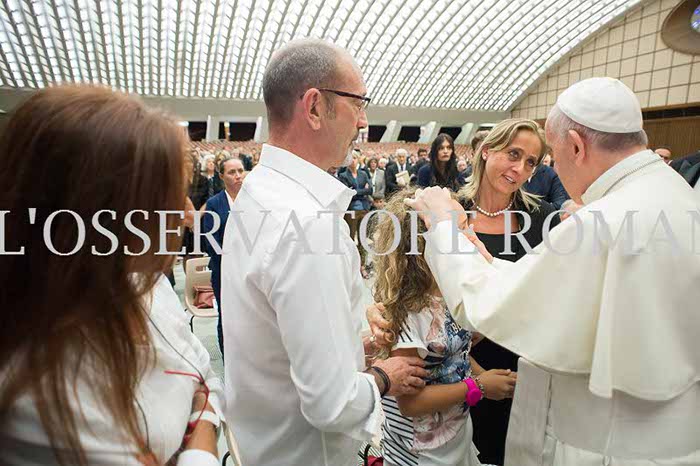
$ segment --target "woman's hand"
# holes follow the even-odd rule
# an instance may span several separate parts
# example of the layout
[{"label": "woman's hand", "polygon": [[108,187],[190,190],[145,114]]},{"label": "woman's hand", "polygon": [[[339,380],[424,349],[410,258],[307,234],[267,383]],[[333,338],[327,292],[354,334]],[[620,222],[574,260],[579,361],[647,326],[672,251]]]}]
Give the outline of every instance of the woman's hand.
[{"label": "woman's hand", "polygon": [[492,400],[502,400],[506,398],[512,398],[514,393],[517,377],[517,373],[504,369],[492,369],[481,373],[478,377],[484,388],[486,398]]},{"label": "woman's hand", "polygon": [[198,412],[203,410],[208,411],[215,412],[211,406],[208,402],[205,392],[207,389],[204,385],[200,384],[193,396],[192,403],[192,413]]},{"label": "woman's hand", "polygon": [[[188,433],[183,440],[183,446],[185,450],[190,449],[196,449],[211,452],[214,456],[218,456],[217,445],[217,434],[215,426],[211,422],[201,419],[196,424],[191,432]],[[208,411],[214,413],[213,408],[208,402],[204,385],[200,385],[194,394],[192,401],[192,413],[197,413],[200,411]]]},{"label": "woman's hand", "polygon": [[147,452],[149,453],[143,453],[139,455],[136,457],[137,461],[144,466],[160,466],[158,461],[154,454],[151,452]]}]

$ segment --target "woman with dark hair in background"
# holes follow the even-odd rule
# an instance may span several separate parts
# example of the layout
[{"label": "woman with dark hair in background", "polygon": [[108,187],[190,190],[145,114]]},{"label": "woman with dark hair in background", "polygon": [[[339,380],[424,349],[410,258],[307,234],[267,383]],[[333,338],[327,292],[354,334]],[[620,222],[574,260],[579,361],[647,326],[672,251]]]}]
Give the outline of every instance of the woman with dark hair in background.
[{"label": "woman with dark hair in background", "polygon": [[417,184],[422,187],[440,186],[448,188],[456,193],[465,183],[457,168],[457,160],[453,138],[447,134],[441,132],[432,143],[429,155],[430,164],[422,166],[417,174]]},{"label": "woman with dark hair in background", "polygon": [[[159,250],[176,251],[181,245],[177,234],[161,235],[160,227],[177,231],[182,220],[174,213],[161,218],[157,211],[183,211],[186,182],[183,175],[186,136],[173,120],[122,94],[103,88],[84,86],[59,86],[41,90],[15,109],[0,140],[0,210],[10,212],[4,219],[8,252],[23,249],[22,254],[0,256],[0,306],[6,313],[0,332],[0,448],[3,466],[54,465],[136,465],[140,464],[217,465],[216,428],[220,421],[222,386],[211,368],[207,351],[189,330],[178,298],[162,276],[171,267],[173,255],[156,254]],[[50,233],[45,239],[44,230],[50,220]]]}]

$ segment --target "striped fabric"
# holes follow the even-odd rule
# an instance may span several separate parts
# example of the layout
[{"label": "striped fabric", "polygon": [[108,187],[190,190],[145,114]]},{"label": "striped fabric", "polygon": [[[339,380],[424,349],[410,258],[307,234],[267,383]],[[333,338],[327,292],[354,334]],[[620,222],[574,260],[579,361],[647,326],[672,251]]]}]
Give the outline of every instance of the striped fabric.
[{"label": "striped fabric", "polygon": [[414,433],[413,426],[413,421],[409,418],[402,416],[395,398],[387,396],[381,400],[385,415],[385,421],[383,428],[382,453],[386,460],[392,464],[398,466],[418,466],[418,456],[410,452],[413,442]]}]

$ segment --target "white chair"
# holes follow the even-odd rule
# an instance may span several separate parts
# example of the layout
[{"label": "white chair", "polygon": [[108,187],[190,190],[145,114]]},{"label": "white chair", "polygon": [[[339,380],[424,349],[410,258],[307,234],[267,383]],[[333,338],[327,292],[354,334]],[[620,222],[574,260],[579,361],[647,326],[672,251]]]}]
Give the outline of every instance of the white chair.
[{"label": "white chair", "polygon": [[194,305],[195,293],[195,286],[211,285],[211,270],[208,269],[209,257],[202,257],[200,258],[193,258],[188,260],[185,267],[185,302],[187,310],[192,316],[190,319],[190,327],[193,332],[193,319],[197,317],[214,318],[218,317],[218,312],[216,308],[198,308]]},{"label": "white chair", "polygon": [[222,423],[223,427],[223,431],[229,451],[225,454],[222,460],[222,466],[226,466],[227,458],[232,457],[235,463],[235,466],[242,466],[242,463],[238,446],[235,437],[226,423]]}]

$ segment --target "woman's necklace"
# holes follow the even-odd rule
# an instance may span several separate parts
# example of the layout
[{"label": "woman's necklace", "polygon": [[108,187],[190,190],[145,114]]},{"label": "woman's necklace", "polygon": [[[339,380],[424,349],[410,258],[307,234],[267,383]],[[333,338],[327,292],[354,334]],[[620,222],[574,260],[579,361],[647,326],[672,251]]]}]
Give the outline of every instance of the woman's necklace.
[{"label": "woman's necklace", "polygon": [[511,200],[507,206],[503,209],[495,212],[491,212],[487,211],[479,206],[476,202],[474,204],[477,210],[477,211],[486,216],[491,218],[496,217],[503,214],[504,212],[509,210],[512,206],[514,201],[514,195],[511,199]]}]

